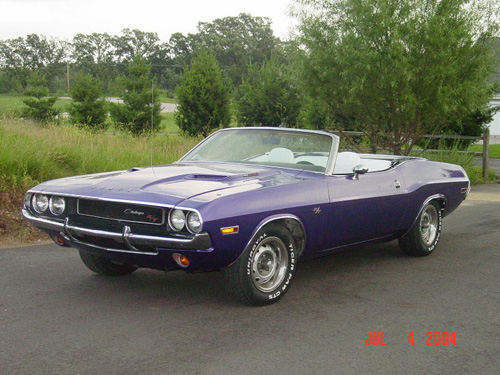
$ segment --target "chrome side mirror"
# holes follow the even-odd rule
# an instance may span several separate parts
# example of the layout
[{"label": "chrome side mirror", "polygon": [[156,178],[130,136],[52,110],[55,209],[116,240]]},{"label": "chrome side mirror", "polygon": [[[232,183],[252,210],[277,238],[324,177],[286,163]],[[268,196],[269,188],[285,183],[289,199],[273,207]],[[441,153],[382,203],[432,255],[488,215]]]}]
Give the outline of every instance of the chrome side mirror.
[{"label": "chrome side mirror", "polygon": [[357,164],[353,169],[354,175],[354,179],[359,179],[359,175],[361,175],[367,173],[369,169],[365,165],[361,164]]}]

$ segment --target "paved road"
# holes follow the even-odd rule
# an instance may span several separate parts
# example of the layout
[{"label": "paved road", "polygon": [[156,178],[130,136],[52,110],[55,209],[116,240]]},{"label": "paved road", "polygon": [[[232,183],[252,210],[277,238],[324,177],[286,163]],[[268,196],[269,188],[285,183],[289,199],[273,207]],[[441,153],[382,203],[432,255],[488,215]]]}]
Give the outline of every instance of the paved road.
[{"label": "paved road", "polygon": [[[444,233],[438,250],[431,257],[416,259],[401,255],[395,242],[301,263],[294,285],[282,301],[269,307],[253,308],[237,305],[225,294],[223,277],[217,273],[203,274],[165,273],[145,269],[123,278],[106,279],[90,273],[81,263],[75,250],[58,248],[52,245],[0,250],[0,366],[2,374],[82,374],[163,374],[312,374],[468,374],[497,375],[500,367],[499,275],[500,213],[500,183],[474,188],[470,198],[444,222]],[[426,346],[427,331],[456,332],[457,346]],[[364,346],[369,331],[383,332],[383,339],[387,346]],[[414,347],[407,342],[407,335],[413,331],[415,336]]]},{"label": "paved road", "polygon": [[[177,106],[177,104],[173,103],[161,103],[161,113],[171,113],[176,112]],[[106,100],[110,102],[117,103],[123,103],[122,99],[118,97],[107,97]],[[58,99],[63,99],[70,100],[73,98],[69,97],[61,97]]]},{"label": "paved road", "polygon": [[[173,103],[161,103],[161,112],[164,113],[171,113],[176,112],[177,106],[177,104]],[[123,100],[117,97],[109,97],[105,99],[107,100],[114,103],[123,103]]]}]

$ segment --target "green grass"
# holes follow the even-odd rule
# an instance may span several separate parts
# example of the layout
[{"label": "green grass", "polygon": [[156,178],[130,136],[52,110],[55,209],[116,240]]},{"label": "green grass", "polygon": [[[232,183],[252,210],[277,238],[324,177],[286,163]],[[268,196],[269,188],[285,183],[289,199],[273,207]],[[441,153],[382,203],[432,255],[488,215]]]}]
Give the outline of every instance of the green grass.
[{"label": "green grass", "polygon": [[[500,158],[500,144],[496,144],[492,145],[489,145],[489,157],[492,158]],[[483,145],[475,144],[477,145],[472,145],[469,149],[470,151],[479,152],[483,152]]]},{"label": "green grass", "polygon": [[[20,114],[21,108],[25,106],[23,102],[25,96],[13,95],[0,94],[0,117],[7,117],[16,116]],[[67,111],[67,108],[71,101],[67,99],[58,99],[55,104],[54,107],[60,111],[63,112]]]},{"label": "green grass", "polygon": [[173,98],[166,96],[163,92],[160,96],[160,102],[165,103],[172,103],[177,104],[178,102],[177,98]]},{"label": "green grass", "polygon": [[[0,94],[0,118],[5,117],[19,117],[21,109],[24,106],[23,101],[24,96]],[[159,132],[170,133],[177,133],[181,132],[175,122],[173,113],[162,113],[161,118],[162,120],[158,129]],[[61,112],[67,112],[70,104],[72,100],[66,99],[58,99],[55,104],[54,107]],[[162,95],[161,102],[166,103],[176,103],[176,99],[165,97],[167,96]],[[116,131],[113,126],[111,119],[108,118],[107,123],[110,131]],[[69,123],[69,119],[62,119],[63,122]]]},{"label": "green grass", "polygon": [[22,97],[20,96],[1,94],[0,97],[0,117],[7,116],[8,116],[16,111],[17,111],[23,106]]},{"label": "green grass", "polygon": [[179,127],[176,125],[174,117],[174,113],[162,113],[161,116],[162,120],[161,122],[159,131],[161,132],[170,133],[179,133],[180,131]]},{"label": "green grass", "polygon": [[196,144],[200,139],[191,138],[178,135],[155,136],[152,140],[148,137],[134,137],[130,135],[121,133],[116,134],[90,133],[72,126],[64,125],[41,126],[33,122],[17,119],[5,119],[0,122],[0,191],[20,186],[29,187],[41,181],[68,176],[106,171],[126,169],[136,166],[150,165],[151,149],[153,150],[153,164],[167,164],[176,160]]}]

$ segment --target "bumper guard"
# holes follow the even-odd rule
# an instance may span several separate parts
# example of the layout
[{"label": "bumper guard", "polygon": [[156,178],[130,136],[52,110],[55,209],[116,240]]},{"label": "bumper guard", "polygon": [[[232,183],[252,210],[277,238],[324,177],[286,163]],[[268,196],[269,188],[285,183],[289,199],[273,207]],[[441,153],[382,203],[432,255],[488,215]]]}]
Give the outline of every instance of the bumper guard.
[{"label": "bumper guard", "polygon": [[[88,246],[102,250],[120,252],[150,255],[154,255],[158,254],[157,248],[175,249],[182,250],[195,250],[199,252],[210,252],[213,250],[210,237],[207,233],[196,234],[193,238],[178,238],[154,236],[135,234],[131,232],[131,228],[125,224],[121,233],[86,228],[70,225],[68,217],[64,222],[60,222],[39,217],[33,215],[27,210],[23,208],[22,213],[25,218],[37,227],[45,230],[59,232],[69,241],[73,243]],[[123,244],[127,247],[128,250],[108,248],[99,246],[81,241],[74,237],[86,235],[88,236],[111,239]],[[141,251],[135,246],[148,246],[156,248],[154,252]]]}]

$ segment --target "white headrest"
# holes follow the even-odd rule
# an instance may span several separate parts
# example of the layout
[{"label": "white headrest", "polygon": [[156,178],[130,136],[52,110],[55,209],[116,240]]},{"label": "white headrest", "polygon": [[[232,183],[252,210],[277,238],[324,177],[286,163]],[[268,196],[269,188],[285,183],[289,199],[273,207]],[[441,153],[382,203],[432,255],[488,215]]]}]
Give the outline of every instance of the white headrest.
[{"label": "white headrest", "polygon": [[361,160],[358,154],[353,152],[342,152],[338,153],[336,163],[334,169],[334,174],[346,174],[353,173],[353,169],[356,165],[361,164]]},{"label": "white headrest", "polygon": [[292,151],[286,148],[274,148],[269,152],[268,157],[268,162],[289,163],[294,163],[294,156]]}]

